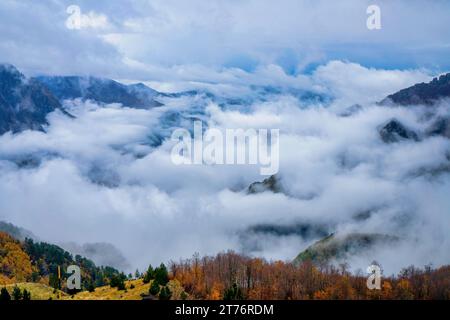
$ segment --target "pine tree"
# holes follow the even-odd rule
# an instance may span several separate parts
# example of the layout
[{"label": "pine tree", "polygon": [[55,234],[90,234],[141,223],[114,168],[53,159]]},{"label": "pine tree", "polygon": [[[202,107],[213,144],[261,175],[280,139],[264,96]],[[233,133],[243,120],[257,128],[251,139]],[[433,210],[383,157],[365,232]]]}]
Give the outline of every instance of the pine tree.
[{"label": "pine tree", "polygon": [[157,283],[162,286],[165,286],[169,281],[168,272],[166,267],[162,262],[160,266],[161,267],[156,268],[154,272],[154,278]]},{"label": "pine tree", "polygon": [[235,282],[231,287],[226,290],[223,297],[223,300],[244,300],[244,297],[241,289]]},{"label": "pine tree", "polygon": [[95,286],[92,281],[90,281],[87,286],[87,290],[90,292],[94,292],[95,290]]},{"label": "pine tree", "polygon": [[159,299],[162,300],[170,300],[171,296],[172,296],[172,292],[170,290],[167,286],[164,286],[161,290],[159,295]]},{"label": "pine tree", "polygon": [[125,284],[123,280],[121,280],[118,285],[117,288],[119,290],[126,290],[126,288]]},{"label": "pine tree", "polygon": [[12,293],[14,300],[21,300],[22,298],[22,293],[19,287],[15,286],[13,290],[13,293]]},{"label": "pine tree", "polygon": [[147,271],[144,276],[143,281],[145,283],[149,283],[150,281],[154,279],[155,271],[151,265],[152,264],[150,264],[147,270]]},{"label": "pine tree", "polygon": [[30,292],[28,292],[25,288],[23,291],[23,300],[27,301],[30,300],[31,300],[31,296]]},{"label": "pine tree", "polygon": [[126,280],[126,277],[123,273],[119,275],[114,275],[112,276],[110,281],[110,285],[113,289],[115,287],[119,290],[124,290],[126,289],[124,281]]},{"label": "pine tree", "polygon": [[0,301],[10,301],[11,299],[11,297],[7,289],[5,287],[1,289],[0,294]]},{"label": "pine tree", "polygon": [[156,282],[158,281],[153,281],[150,287],[149,292],[152,295],[156,296],[160,291],[160,287],[158,283]]},{"label": "pine tree", "polygon": [[60,289],[60,281],[57,276],[57,275],[52,273],[52,274],[49,275],[49,285],[56,290],[56,289]]}]

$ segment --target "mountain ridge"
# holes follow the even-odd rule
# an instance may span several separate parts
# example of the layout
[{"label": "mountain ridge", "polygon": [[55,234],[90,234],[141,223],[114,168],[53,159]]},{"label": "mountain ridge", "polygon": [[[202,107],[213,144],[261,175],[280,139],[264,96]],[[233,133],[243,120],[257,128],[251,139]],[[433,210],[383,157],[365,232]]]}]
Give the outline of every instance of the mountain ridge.
[{"label": "mountain ridge", "polygon": [[45,131],[44,127],[48,124],[46,118],[47,114],[56,110],[59,110],[67,114],[63,109],[57,98],[44,86],[39,82],[33,79],[28,79],[16,68],[12,65],[8,64],[0,64],[0,134],[10,131],[14,133],[28,129],[34,130]]},{"label": "mountain ridge", "polygon": [[76,99],[91,100],[102,104],[119,103],[126,107],[146,109],[162,106],[161,102],[157,101],[157,97],[164,97],[164,95],[142,83],[126,85],[111,79],[88,76],[41,76],[28,78],[11,64],[3,63],[0,67],[0,135],[9,132],[16,133],[25,130],[36,130],[45,132],[45,128],[48,123],[46,118],[49,113],[59,110],[66,115],[72,117],[63,107],[63,100],[68,99]]},{"label": "mountain ridge", "polygon": [[405,106],[408,105],[425,105],[429,106],[437,102],[442,99],[450,98],[450,72],[434,78],[433,80],[427,83],[419,83],[407,88],[401,90],[388,96],[379,103],[382,105],[390,105],[392,104]]},{"label": "mountain ridge", "polygon": [[109,104],[110,103],[121,103],[123,106],[141,109],[149,109],[163,105],[155,99],[159,93],[141,83],[126,85],[111,79],[88,76],[39,76],[34,78],[45,86],[61,101],[68,99],[75,99],[80,98],[84,100],[92,100],[101,103]]}]

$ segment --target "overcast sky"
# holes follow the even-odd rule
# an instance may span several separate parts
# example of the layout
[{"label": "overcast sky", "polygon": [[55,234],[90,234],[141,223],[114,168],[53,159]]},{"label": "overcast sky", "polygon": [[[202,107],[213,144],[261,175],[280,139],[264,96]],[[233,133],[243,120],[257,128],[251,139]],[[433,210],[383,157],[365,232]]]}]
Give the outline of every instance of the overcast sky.
[{"label": "overcast sky", "polygon": [[[1,0],[0,5],[0,61],[14,64],[28,75],[47,73],[62,74],[90,74],[122,79],[154,81],[172,79],[195,80],[200,77],[207,81],[215,74],[211,70],[221,73],[236,67],[250,73],[260,68],[272,64],[279,65],[289,75],[307,72],[331,60],[346,60],[370,67],[389,69],[426,69],[438,73],[450,70],[450,30],[448,23],[450,16],[450,2],[443,0],[416,0],[378,1],[352,0],[336,1],[314,0],[282,0],[272,1],[246,0],[212,1],[148,0],[103,1],[67,0],[27,1]],[[381,9],[382,29],[369,31],[366,26],[367,15],[366,10],[369,4],[378,4]],[[66,22],[69,15],[66,11],[71,4],[79,6],[84,17],[81,30],[67,29]]]}]

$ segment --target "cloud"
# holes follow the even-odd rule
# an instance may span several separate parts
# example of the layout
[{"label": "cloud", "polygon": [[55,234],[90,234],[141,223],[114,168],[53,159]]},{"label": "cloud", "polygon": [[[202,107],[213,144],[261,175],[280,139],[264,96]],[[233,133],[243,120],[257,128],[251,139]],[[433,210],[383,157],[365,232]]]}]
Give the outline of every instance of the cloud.
[{"label": "cloud", "polygon": [[333,95],[338,97],[348,104],[355,103],[359,103],[364,104],[376,101],[380,101],[388,95],[415,84],[423,82],[427,82],[432,80],[425,70],[387,70],[371,68],[367,68],[355,63],[346,63],[341,61],[335,60],[317,68],[312,75],[315,82],[330,89]]},{"label": "cloud", "polygon": [[[122,58],[115,48],[100,40],[98,32],[102,32],[103,28],[84,28],[80,30],[71,30],[66,27],[66,21],[69,16],[65,11],[69,4],[65,5],[62,1],[24,3],[8,0],[0,3],[0,25],[2,32],[0,46],[1,61],[13,64],[29,75],[42,73],[75,74],[110,74],[111,66],[116,65],[114,74],[123,70]],[[102,16],[91,13],[88,23],[97,25],[103,20]]]},{"label": "cloud", "polygon": [[[388,272],[409,264],[448,263],[450,248],[447,192],[450,178],[447,170],[450,141],[440,137],[426,138],[419,142],[383,143],[378,134],[378,127],[394,117],[419,133],[433,121],[419,108],[386,108],[367,103],[358,112],[346,117],[339,116],[344,100],[360,99],[373,101],[397,87],[427,76],[419,71],[391,71],[365,68],[356,64],[334,61],[318,68],[316,72],[294,78],[284,75],[292,83],[300,83],[305,90],[319,87],[336,95],[337,100],[327,107],[322,104],[305,106],[301,100],[287,93],[281,93],[261,99],[260,93],[249,87],[241,88],[253,98],[239,107],[226,104],[220,107],[204,95],[167,99],[164,107],[147,110],[138,110],[116,105],[99,106],[91,102],[67,101],[64,105],[77,117],[73,120],[58,112],[50,114],[47,133],[27,131],[15,135],[5,134],[0,139],[0,217],[31,230],[45,240],[55,242],[110,242],[122,251],[133,267],[190,256],[194,251],[209,255],[228,248],[274,259],[291,259],[315,240],[291,235],[282,236],[247,234],[247,229],[258,224],[287,225],[326,225],[331,231],[381,233],[396,235],[402,239],[399,246],[366,252],[351,261],[355,269],[373,260],[379,261]],[[164,121],[182,116],[200,116],[211,125],[221,129],[243,127],[280,128],[280,180],[287,194],[267,193],[248,195],[245,191],[250,183],[262,180],[257,166],[175,166],[170,159],[172,143],[167,140],[157,147],[152,143],[154,134],[170,134],[171,124]],[[371,212],[366,221],[354,218],[363,212]],[[242,83],[232,80],[227,85],[243,87]],[[444,104],[440,113],[448,113],[448,107]],[[190,121],[179,121],[181,125],[190,126]],[[346,79],[367,79],[366,83]],[[365,98],[363,92],[371,93]]]},{"label": "cloud", "polygon": [[[404,69],[422,67],[439,71],[449,70],[450,66],[447,61],[450,35],[447,26],[449,4],[443,0],[430,4],[424,0],[406,1],[379,1],[382,14],[382,30],[370,31],[366,28],[366,10],[371,1],[348,0],[337,3],[322,0],[313,2],[292,0],[272,1],[228,1],[216,0],[205,3],[201,1],[158,1],[128,0],[113,4],[105,1],[61,0],[28,3],[6,0],[0,4],[0,25],[2,30],[0,51],[3,61],[12,63],[30,75],[45,73],[64,74],[92,74],[121,79],[164,81],[164,74],[157,72],[161,68],[187,71],[179,75],[181,79],[186,78],[191,66],[200,66],[218,71],[225,69],[240,69],[247,72],[273,65],[279,66],[289,75],[297,75],[329,60],[350,60],[369,67],[396,69]],[[66,9],[72,5],[80,6],[83,29],[67,29],[66,22],[70,16]]]}]

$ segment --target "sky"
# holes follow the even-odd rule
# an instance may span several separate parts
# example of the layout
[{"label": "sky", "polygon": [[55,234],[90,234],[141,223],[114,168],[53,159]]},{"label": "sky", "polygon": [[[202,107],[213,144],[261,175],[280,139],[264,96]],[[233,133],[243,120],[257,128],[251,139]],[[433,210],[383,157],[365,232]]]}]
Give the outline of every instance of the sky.
[{"label": "sky", "polygon": [[[415,0],[379,1],[353,0],[336,1],[314,0],[240,1],[232,0],[192,1],[163,0],[87,1],[79,0],[23,1],[5,0],[0,2],[0,61],[14,64],[28,75],[43,74],[89,74],[124,80],[157,81],[203,81],[218,82],[217,76],[226,80],[235,69],[248,74],[272,65],[279,66],[289,76],[310,72],[320,65],[332,60],[350,61],[370,68],[391,69],[427,69],[436,74],[450,69],[450,30],[448,26],[450,2],[443,0]],[[381,10],[381,30],[369,30],[366,25],[368,5],[377,4]],[[67,8],[72,5],[79,6],[82,16],[81,29],[69,29],[66,23],[71,14],[67,13]]]}]

